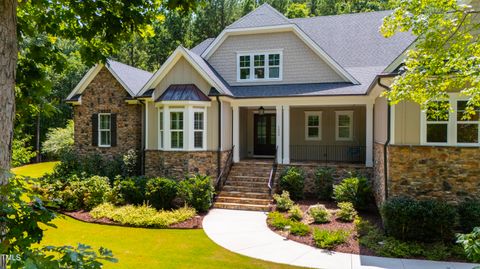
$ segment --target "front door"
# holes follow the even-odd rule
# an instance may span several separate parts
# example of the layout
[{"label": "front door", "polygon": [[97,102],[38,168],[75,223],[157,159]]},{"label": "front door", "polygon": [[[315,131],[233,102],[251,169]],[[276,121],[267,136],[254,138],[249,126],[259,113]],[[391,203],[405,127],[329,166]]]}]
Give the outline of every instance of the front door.
[{"label": "front door", "polygon": [[276,141],[276,118],[275,114],[263,114],[265,115],[254,114],[254,155],[267,155],[271,156],[275,155]]}]

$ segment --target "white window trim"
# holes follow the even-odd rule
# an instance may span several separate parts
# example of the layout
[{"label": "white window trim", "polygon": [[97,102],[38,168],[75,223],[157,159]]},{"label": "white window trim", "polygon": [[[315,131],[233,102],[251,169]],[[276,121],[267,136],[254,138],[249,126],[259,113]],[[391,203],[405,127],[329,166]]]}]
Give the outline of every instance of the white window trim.
[{"label": "white window trim", "polygon": [[[305,140],[308,141],[321,141],[322,139],[322,115],[322,111],[305,111],[305,123],[304,121],[305,129]],[[311,116],[318,116],[319,118],[319,124],[317,127],[319,131],[318,133],[318,137],[309,137],[308,135],[308,131],[309,127],[315,127],[313,126],[309,126],[308,123],[308,117]]]},{"label": "white window trim", "polygon": [[[353,139],[353,129],[354,115],[353,111],[335,111],[335,135],[336,141],[352,141]],[[345,115],[350,117],[349,130],[349,137],[347,138],[339,137],[339,116],[343,116],[341,115]]]},{"label": "white window trim", "polygon": [[[191,131],[189,132],[190,138],[190,150],[206,150],[207,136],[206,137],[207,121],[207,116],[206,118],[207,113],[205,108],[193,108],[191,114]],[[195,122],[195,118],[194,116],[195,112],[202,112],[203,114],[203,129],[201,130],[195,130],[195,125],[194,127]],[[202,147],[195,147],[194,138],[194,133],[196,132],[202,132],[203,134],[202,139],[203,139],[202,143]]]},{"label": "white window trim", "polygon": [[[164,141],[164,146],[165,147],[161,148],[160,137],[160,132],[161,128],[158,126],[158,131],[157,135],[158,141],[158,149],[166,151],[203,151],[207,149],[207,131],[208,127],[207,122],[208,114],[206,105],[201,107],[190,105],[186,105],[180,108],[173,108],[167,105],[164,106],[158,106],[158,117],[160,117],[160,113],[163,112],[164,126],[163,125]],[[183,112],[183,148],[172,148],[171,133],[172,131],[170,127],[171,122],[170,115],[171,112]],[[194,141],[194,112],[203,112],[204,120],[203,139],[203,143],[202,148],[195,148]],[[157,121],[160,126],[160,120]]]},{"label": "white window trim", "polygon": [[[111,147],[112,128],[111,123],[111,113],[98,113],[98,134],[98,147],[105,147],[103,148]],[[110,116],[110,125],[108,129],[101,129],[101,116],[105,116],[106,115]],[[101,132],[104,131],[109,131],[110,133],[110,144],[102,144],[101,141]]]},{"label": "white window trim", "polygon": [[[237,52],[236,66],[237,78],[237,82],[253,82],[276,81],[283,81],[283,50],[268,50],[266,51],[255,51],[241,52]],[[279,78],[269,78],[269,67],[268,60],[269,62],[268,54],[280,54],[279,71]],[[261,79],[254,79],[254,68],[255,70],[254,62],[254,55],[265,55],[265,63],[264,67],[265,73],[265,78]],[[240,79],[240,56],[250,56],[250,79]]]},{"label": "white window trim", "polygon": [[[160,149],[164,149],[165,147],[165,126],[164,128],[165,122],[165,114],[163,109],[158,109],[158,137],[157,148]],[[163,140],[163,147],[162,144],[162,138]],[[161,123],[162,121],[163,125],[159,123]]]},{"label": "white window trim", "polygon": [[427,114],[425,110],[422,110],[420,114],[420,141],[421,145],[436,146],[447,146],[470,147],[475,147],[480,146],[480,120],[479,123],[478,133],[479,137],[479,143],[458,143],[457,140],[457,110],[457,101],[469,101],[465,96],[461,96],[457,93],[450,93],[448,100],[443,100],[449,102],[451,106],[452,110],[449,111],[449,117],[447,131],[447,142],[443,143],[435,142],[427,142],[427,123],[426,116]]},{"label": "white window trim", "polygon": [[[169,137],[169,141],[167,141],[171,150],[184,150],[186,147],[186,141],[187,143],[186,136],[186,126],[189,124],[185,124],[188,122],[187,113],[186,109],[177,108],[173,108],[169,110],[169,114],[170,118],[168,124]],[[179,112],[183,113],[183,118],[182,123],[183,127],[182,129],[178,129],[172,130],[170,126],[171,126],[171,113],[177,113]],[[172,145],[172,141],[171,136],[173,131],[178,132],[180,131],[183,132],[183,140],[182,147],[173,147]]]}]

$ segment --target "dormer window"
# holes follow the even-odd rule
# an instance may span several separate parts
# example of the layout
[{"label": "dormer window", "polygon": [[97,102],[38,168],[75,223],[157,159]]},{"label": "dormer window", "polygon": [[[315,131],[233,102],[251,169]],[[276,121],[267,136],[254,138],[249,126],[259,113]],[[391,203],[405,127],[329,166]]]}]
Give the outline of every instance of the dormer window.
[{"label": "dormer window", "polygon": [[281,51],[269,51],[267,52],[257,52],[241,53],[237,53],[237,81],[260,81],[277,80],[281,80],[282,74],[282,55]]}]

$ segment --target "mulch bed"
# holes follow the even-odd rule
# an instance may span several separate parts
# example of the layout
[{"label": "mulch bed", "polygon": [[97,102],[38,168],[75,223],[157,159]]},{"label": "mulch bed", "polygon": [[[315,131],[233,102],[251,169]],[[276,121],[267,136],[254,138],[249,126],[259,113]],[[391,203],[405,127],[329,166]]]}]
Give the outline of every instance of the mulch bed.
[{"label": "mulch bed", "polygon": [[[323,224],[317,224],[313,223],[309,224],[311,228],[312,233],[306,236],[297,236],[290,234],[288,234],[287,239],[316,247],[313,238],[313,229],[316,228],[331,230],[343,229],[352,232],[346,243],[336,246],[333,251],[356,254],[369,255],[374,255],[374,252],[360,245],[358,241],[357,234],[355,230],[355,226],[353,222],[344,222],[337,220],[332,212],[331,222]],[[311,205],[322,204],[329,210],[337,210],[338,208],[334,202],[329,201],[307,200],[304,200],[296,202],[301,208],[305,215],[306,215],[307,210]],[[371,223],[381,227],[381,218],[376,208],[372,208],[363,212],[359,212],[359,216],[366,220],[370,221]],[[270,229],[284,237],[287,235],[286,231],[277,230],[269,225]],[[287,216],[288,212],[283,214]],[[273,208],[274,211],[277,208]]]},{"label": "mulch bed", "polygon": [[[93,223],[107,225],[111,225],[129,227],[134,227],[129,225],[125,225],[111,220],[107,218],[96,219],[91,216],[88,211],[83,211],[63,212],[61,213],[75,219],[81,221],[89,223]],[[169,228],[172,229],[201,229],[204,216],[207,214],[205,213],[201,214],[198,214],[192,218],[182,222],[170,225]]]}]

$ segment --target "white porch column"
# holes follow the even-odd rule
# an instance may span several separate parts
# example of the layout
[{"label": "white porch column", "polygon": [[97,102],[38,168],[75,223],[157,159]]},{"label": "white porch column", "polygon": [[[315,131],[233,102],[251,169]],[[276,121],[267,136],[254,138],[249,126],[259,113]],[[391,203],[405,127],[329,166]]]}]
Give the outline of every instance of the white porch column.
[{"label": "white porch column", "polygon": [[368,167],[373,167],[373,103],[370,103],[366,104],[366,144],[365,142],[366,149],[366,153],[365,166]]},{"label": "white porch column", "polygon": [[283,106],[283,160],[282,164],[289,164],[290,162],[290,112],[290,108],[288,105],[284,105],[286,106]]},{"label": "white porch column", "polygon": [[233,128],[232,132],[234,149],[233,152],[233,162],[239,162],[240,160],[240,136],[239,130],[240,128],[240,121],[239,108],[238,106],[234,106],[232,107],[233,111]]},{"label": "white porch column", "polygon": [[283,143],[283,131],[282,120],[283,116],[282,107],[281,105],[277,105],[276,108],[276,137],[277,157],[277,163],[282,163]]}]

